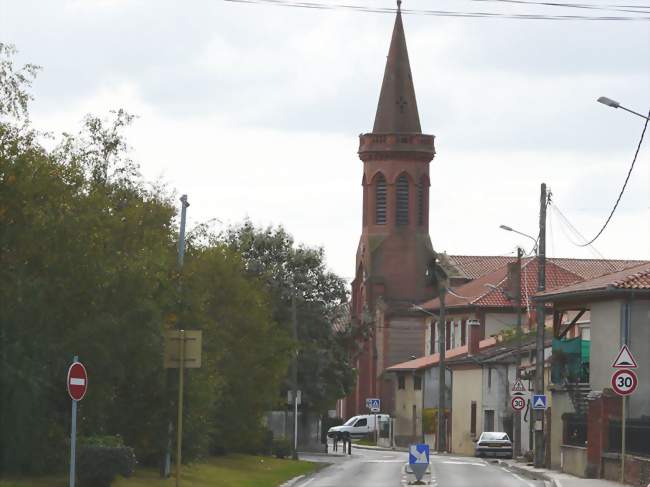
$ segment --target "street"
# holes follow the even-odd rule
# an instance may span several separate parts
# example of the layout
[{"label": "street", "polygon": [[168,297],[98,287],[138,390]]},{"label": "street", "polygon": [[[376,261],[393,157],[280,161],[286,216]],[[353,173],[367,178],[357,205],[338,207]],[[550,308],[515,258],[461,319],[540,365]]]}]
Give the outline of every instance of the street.
[{"label": "street", "polygon": [[[332,463],[332,465],[311,476],[304,478],[293,486],[298,487],[400,487],[410,485],[415,479],[413,475],[407,472],[408,454],[404,452],[381,451],[357,448],[353,446],[352,455],[348,457],[337,455],[317,455],[301,454],[301,459],[305,460]],[[431,464],[430,469],[423,478],[427,485],[438,487],[545,487],[544,481],[528,479],[507,470],[490,460],[464,457],[432,455],[430,457]]]}]

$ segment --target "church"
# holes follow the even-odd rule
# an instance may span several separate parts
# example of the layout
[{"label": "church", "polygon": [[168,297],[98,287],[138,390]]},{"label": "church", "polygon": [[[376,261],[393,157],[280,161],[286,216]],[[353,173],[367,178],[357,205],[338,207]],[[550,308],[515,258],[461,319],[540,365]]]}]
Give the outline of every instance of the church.
[{"label": "church", "polygon": [[435,155],[434,136],[422,132],[399,2],[372,132],[361,134],[358,155],[363,163],[362,194],[363,201],[362,230],[356,256],[355,278],[352,283],[351,319],[353,326],[367,329],[367,337],[357,364],[358,377],[355,391],[342,402],[339,414],[345,417],[366,412],[365,398],[381,398],[381,411],[392,412],[394,408],[393,377],[382,372],[391,365],[424,355],[425,331],[422,315],[413,311],[412,305],[434,297],[434,291],[427,282],[425,271],[433,256],[433,249],[429,233],[429,166]]}]

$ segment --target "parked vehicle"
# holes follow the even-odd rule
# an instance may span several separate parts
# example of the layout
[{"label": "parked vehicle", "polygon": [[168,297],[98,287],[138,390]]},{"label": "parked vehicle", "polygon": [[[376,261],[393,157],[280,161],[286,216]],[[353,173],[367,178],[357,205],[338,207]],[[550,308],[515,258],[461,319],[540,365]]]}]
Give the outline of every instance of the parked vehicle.
[{"label": "parked vehicle", "polygon": [[351,438],[361,438],[366,436],[378,429],[380,422],[389,420],[389,414],[370,414],[368,415],[361,415],[355,416],[347,420],[343,425],[335,426],[329,429],[327,435],[330,439],[335,437],[342,438],[348,436]]},{"label": "parked vehicle", "polygon": [[512,443],[508,435],[504,432],[483,432],[476,443],[475,454],[477,457],[492,456],[496,457],[501,456],[508,458],[513,458],[513,450]]}]

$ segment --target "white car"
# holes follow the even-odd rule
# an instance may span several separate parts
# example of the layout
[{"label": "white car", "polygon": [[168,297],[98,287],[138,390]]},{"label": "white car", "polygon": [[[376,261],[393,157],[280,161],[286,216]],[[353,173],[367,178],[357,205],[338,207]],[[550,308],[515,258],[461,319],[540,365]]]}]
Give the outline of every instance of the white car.
[{"label": "white car", "polygon": [[351,438],[362,438],[379,429],[379,423],[390,419],[388,414],[370,414],[368,415],[360,415],[352,417],[346,421],[343,425],[335,426],[329,429],[327,435],[330,439],[336,437],[341,438],[349,436]]},{"label": "white car", "polygon": [[512,443],[506,432],[483,432],[476,442],[475,453],[476,457],[491,456],[497,457],[502,456],[508,458],[513,458],[513,448]]}]

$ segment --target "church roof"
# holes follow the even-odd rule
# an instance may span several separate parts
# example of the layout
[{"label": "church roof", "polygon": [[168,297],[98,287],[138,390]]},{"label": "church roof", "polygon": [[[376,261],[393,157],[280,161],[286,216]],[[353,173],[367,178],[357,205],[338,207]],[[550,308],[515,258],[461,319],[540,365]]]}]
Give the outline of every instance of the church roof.
[{"label": "church roof", "polygon": [[374,124],[373,133],[421,133],[421,129],[406,43],[401,13],[398,9],[389,50]]}]

